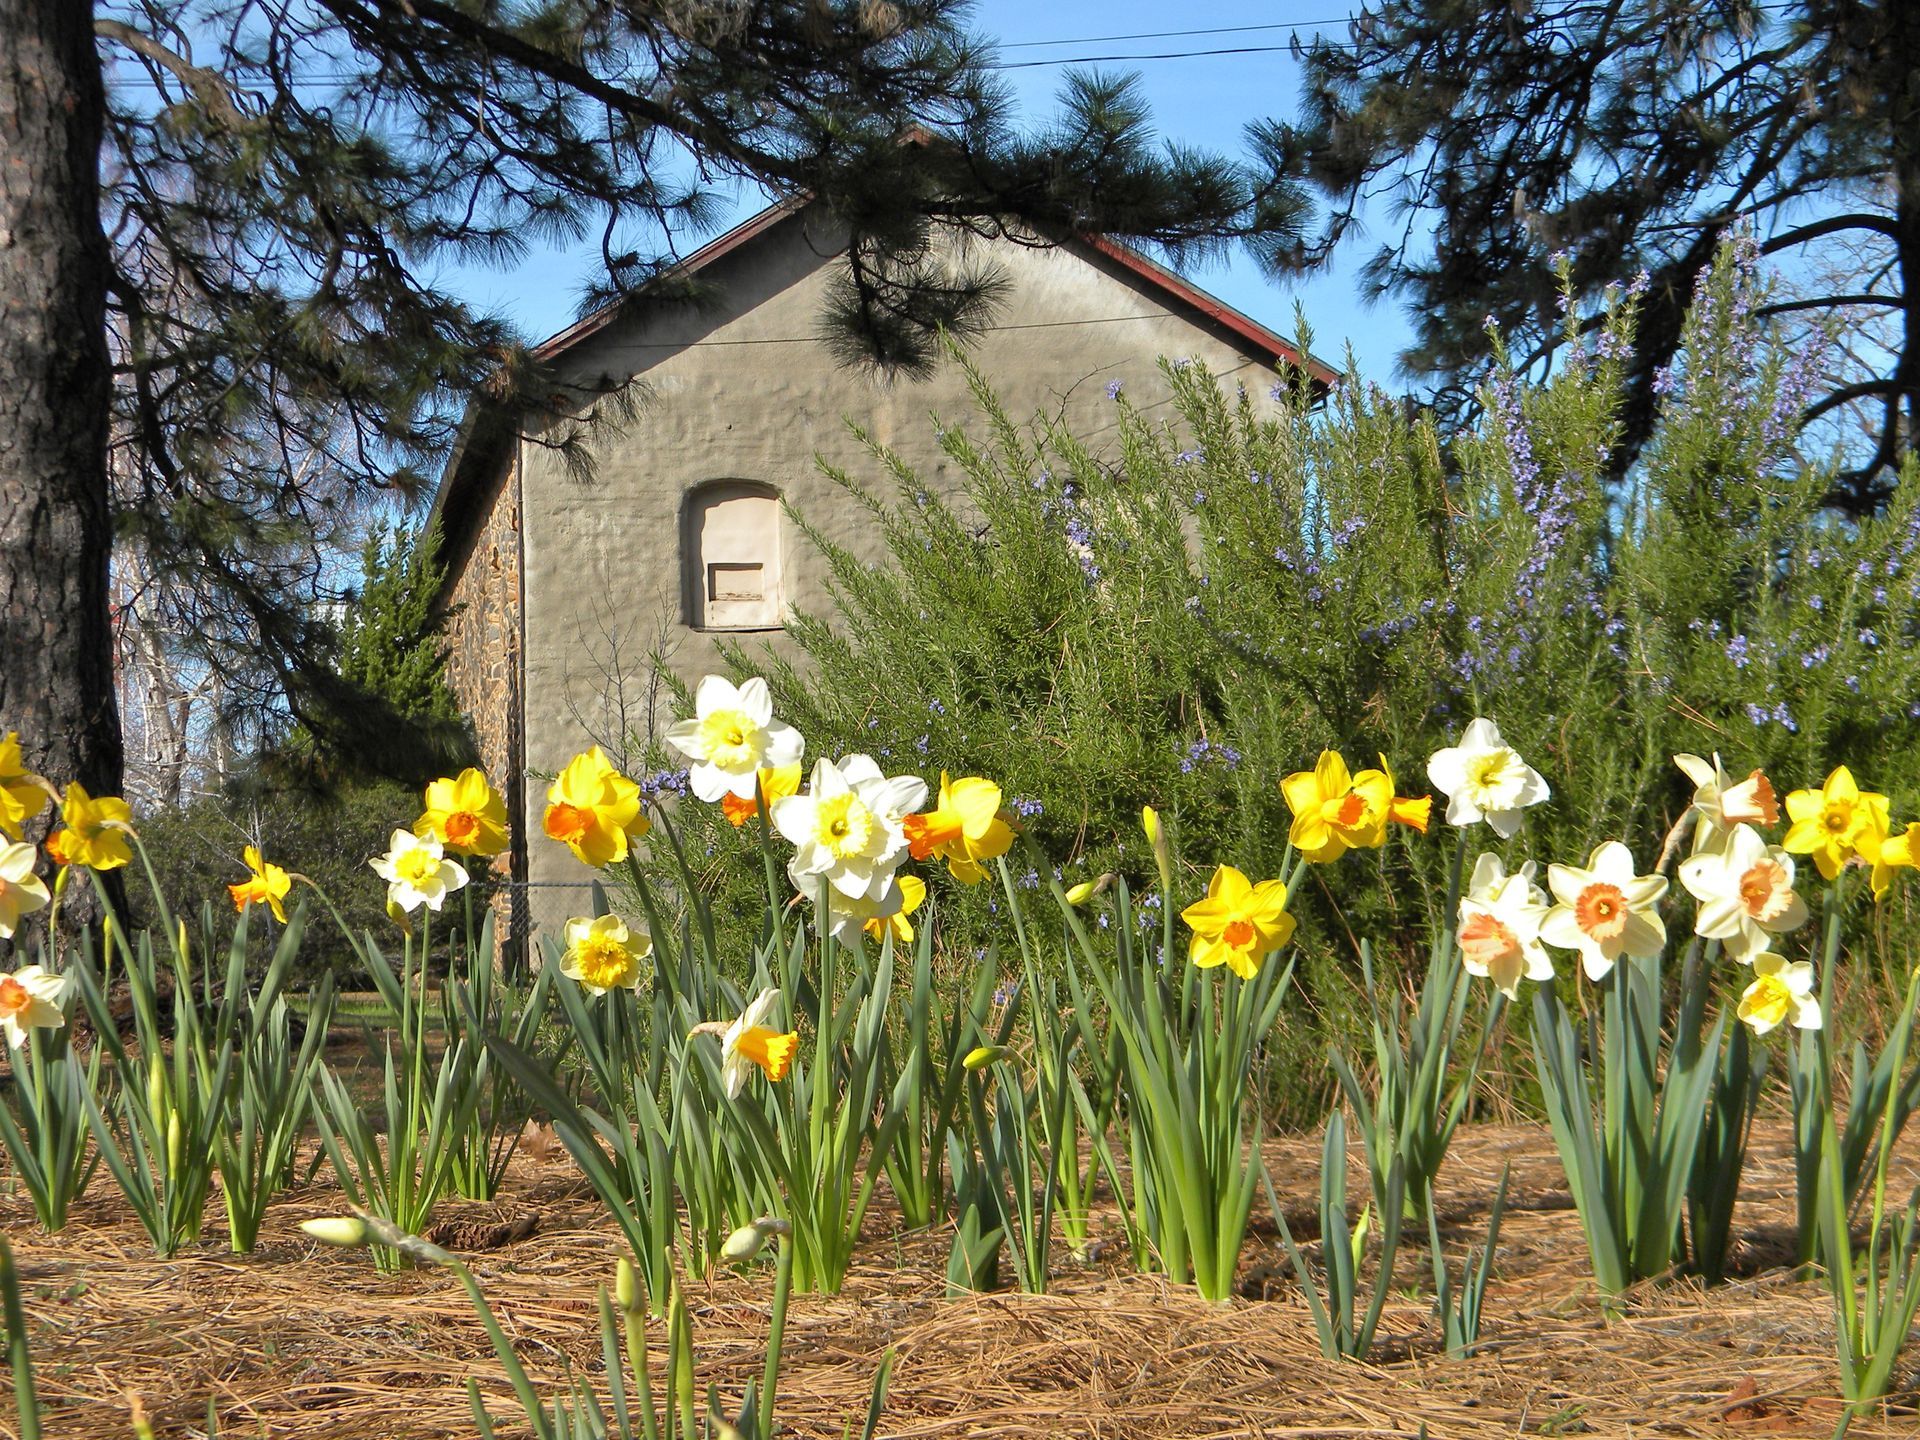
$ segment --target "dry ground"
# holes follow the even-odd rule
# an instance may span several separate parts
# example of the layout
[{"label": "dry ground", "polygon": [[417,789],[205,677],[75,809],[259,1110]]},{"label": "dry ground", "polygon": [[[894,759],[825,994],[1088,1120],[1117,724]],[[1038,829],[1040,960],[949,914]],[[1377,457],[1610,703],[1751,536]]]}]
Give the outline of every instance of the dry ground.
[{"label": "dry ground", "polygon": [[[1680,1436],[1829,1435],[1838,1420],[1831,1312],[1824,1291],[1778,1267],[1791,1221],[1791,1165],[1778,1122],[1757,1138],[1742,1201],[1739,1280],[1709,1292],[1682,1280],[1642,1287],[1610,1318],[1593,1293],[1578,1227],[1544,1128],[1478,1127],[1463,1135],[1443,1171],[1441,1197],[1454,1259],[1479,1232],[1500,1164],[1513,1161],[1515,1182],[1479,1357],[1451,1362],[1438,1350],[1426,1299],[1424,1243],[1402,1255],[1404,1290],[1389,1307],[1379,1364],[1328,1363],[1319,1356],[1305,1302],[1282,1272],[1270,1223],[1259,1227],[1242,1260],[1248,1298],[1216,1308],[1185,1289],[1125,1271],[1115,1242],[1094,1266],[1062,1265],[1055,1294],[943,1297],[946,1236],[900,1236],[886,1214],[872,1222],[862,1262],[838,1297],[794,1297],[777,1414],[798,1435],[833,1436],[862,1412],[877,1358],[891,1345],[898,1357],[881,1433],[889,1437],[1075,1435],[1107,1437],[1414,1436],[1424,1421],[1435,1440],[1523,1435]],[[21,1197],[0,1194],[0,1219],[18,1254],[50,1435],[124,1437],[136,1397],[164,1436],[199,1436],[210,1396],[227,1435],[356,1440],[473,1435],[462,1384],[476,1376],[497,1415],[518,1415],[486,1338],[455,1281],[443,1272],[379,1276],[364,1254],[325,1250],[299,1234],[297,1221],[339,1208],[331,1185],[283,1197],[254,1256],[228,1256],[215,1212],[202,1249],[159,1262],[102,1173],[61,1236],[40,1236]],[[599,1363],[593,1287],[610,1277],[619,1237],[563,1154],[517,1157],[499,1210],[539,1216],[534,1237],[472,1258],[472,1266],[530,1368],[546,1378]],[[766,1273],[696,1284],[691,1294],[701,1377],[729,1396],[759,1369],[771,1280]],[[1317,1185],[1317,1139],[1273,1144],[1273,1173],[1292,1218],[1306,1219]],[[1861,1438],[1920,1434],[1909,1402],[1855,1424]]]}]

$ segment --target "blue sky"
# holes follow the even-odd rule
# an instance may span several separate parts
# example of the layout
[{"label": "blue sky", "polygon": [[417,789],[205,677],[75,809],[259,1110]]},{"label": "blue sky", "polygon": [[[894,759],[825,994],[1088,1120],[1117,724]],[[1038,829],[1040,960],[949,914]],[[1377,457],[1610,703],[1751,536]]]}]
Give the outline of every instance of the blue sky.
[{"label": "blue sky", "polygon": [[[1085,0],[981,0],[976,11],[977,29],[1003,42],[1002,61],[1020,66],[1004,71],[1027,121],[1043,121],[1051,112],[1065,67],[1051,62],[1077,56],[1161,56],[1173,52],[1245,50],[1251,52],[1105,61],[1097,68],[1140,74],[1159,133],[1166,139],[1238,154],[1243,126],[1256,118],[1295,114],[1299,68],[1287,48],[1290,32],[1306,41],[1321,29],[1342,38],[1353,0],[1215,0],[1173,7],[1160,0]],[[1350,246],[1333,272],[1303,284],[1275,285],[1244,256],[1189,271],[1190,278],[1240,310],[1286,335],[1293,335],[1296,301],[1305,308],[1318,354],[1337,362],[1350,343],[1364,373],[1386,384],[1393,378],[1395,355],[1407,339],[1408,326],[1392,302],[1365,307],[1358,299],[1353,276],[1369,245]],[[598,250],[536,250],[511,270],[463,271],[448,280],[477,304],[503,312],[535,339],[562,328],[574,318],[582,281]],[[741,195],[725,224],[759,209],[758,195]],[[1172,36],[1165,31],[1218,30],[1226,33]],[[1152,38],[1105,40],[1098,38],[1150,34]]]}]

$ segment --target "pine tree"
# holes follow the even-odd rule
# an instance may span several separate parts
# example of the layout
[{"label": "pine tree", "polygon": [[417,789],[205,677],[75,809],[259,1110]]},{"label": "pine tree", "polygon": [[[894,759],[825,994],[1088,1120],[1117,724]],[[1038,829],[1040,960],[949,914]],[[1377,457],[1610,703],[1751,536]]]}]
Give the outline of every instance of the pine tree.
[{"label": "pine tree", "polygon": [[[498,400],[500,414],[531,414],[541,440],[583,459],[585,434],[622,398],[590,380],[547,372],[506,325],[461,303],[441,281],[452,265],[512,261],[546,240],[599,237],[606,271],[590,302],[670,283],[682,244],[714,222],[722,192],[741,187],[824,204],[850,237],[831,317],[861,355],[895,367],[922,364],[940,327],[962,334],[985,321],[1000,290],[991,271],[939,263],[943,232],[1017,233],[1040,242],[1100,230],[1179,254],[1209,251],[1248,236],[1289,236],[1300,197],[1222,158],[1158,144],[1128,83],[1084,76],[1068,87],[1059,121],[1022,134],[959,0],[45,0],[0,0],[8,66],[57,41],[59,85],[32,102],[65,127],[17,155],[13,129],[0,126],[0,168],[64,215],[73,255],[93,257],[23,289],[13,253],[0,245],[0,294],[42,307],[45,336],[67,364],[65,425],[96,447],[112,378],[112,510],[99,460],[38,453],[6,476],[8,505],[31,507],[75,484],[93,496],[60,535],[38,538],[37,564],[99,568],[110,525],[199,606],[189,633],[239,696],[286,707],[318,730],[351,696],[325,661],[326,546],[359,525],[370,502],[404,501],[425,489],[472,395]],[[73,625],[18,675],[23,695],[45,694],[54,674],[82,677],[62,716],[7,706],[56,738],[108,711],[103,619],[37,589],[19,596],[20,634],[38,634],[56,607]],[[76,762],[70,741],[50,737],[42,763],[65,774]],[[0,403],[0,455],[17,453],[11,408]],[[89,753],[106,789],[113,766],[104,741]],[[98,52],[74,37],[91,18]]]},{"label": "pine tree", "polygon": [[1659,378],[1677,349],[1686,306],[1721,243],[1738,226],[1754,226],[1763,250],[1812,273],[1805,261],[1836,237],[1868,240],[1876,254],[1863,283],[1793,296],[1779,308],[1848,325],[1864,314],[1897,316],[1897,337],[1881,372],[1830,382],[1811,399],[1809,421],[1849,405],[1865,410],[1871,436],[1833,496],[1848,509],[1867,512],[1886,500],[1901,456],[1920,446],[1920,3],[1900,0],[1368,0],[1346,40],[1320,39],[1307,52],[1302,118],[1260,127],[1256,139],[1275,175],[1306,176],[1324,198],[1323,226],[1311,244],[1271,252],[1279,269],[1317,267],[1358,232],[1369,197],[1390,197],[1399,209],[1365,273],[1378,292],[1402,298],[1416,333],[1403,365],[1436,385],[1443,410],[1467,410],[1486,359],[1485,324],[1496,321],[1520,359],[1544,372],[1561,344],[1555,254],[1564,252],[1583,303],[1648,272],[1623,439],[1611,462],[1622,473],[1652,429]]}]

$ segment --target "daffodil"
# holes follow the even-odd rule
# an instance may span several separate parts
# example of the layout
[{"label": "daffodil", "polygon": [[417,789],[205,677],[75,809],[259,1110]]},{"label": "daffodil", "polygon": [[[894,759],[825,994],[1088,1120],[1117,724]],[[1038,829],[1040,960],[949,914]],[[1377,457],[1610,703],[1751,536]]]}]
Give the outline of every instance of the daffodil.
[{"label": "daffodil", "polygon": [[1890,889],[1895,869],[1920,867],[1920,821],[1909,824],[1901,834],[1880,841],[1876,847],[1873,859],[1871,878],[1872,893],[1878,902]]},{"label": "daffodil", "polygon": [[797,729],[773,719],[770,694],[765,680],[754,676],[737,688],[722,677],[710,674],[700,681],[695,693],[695,716],[671,726],[665,740],[695,762],[690,768],[689,785],[696,798],[712,802],[729,792],[744,800],[754,798],[759,771],[799,763],[805,744]]},{"label": "daffodil", "polygon": [[926,783],[914,777],[884,777],[870,757],[855,754],[837,765],[825,759],[816,762],[807,791],[777,800],[769,810],[775,829],[797,848],[788,870],[801,892],[809,894],[823,876],[835,891],[847,898],[877,900],[885,895],[907,850],[903,821],[926,800]]},{"label": "daffodil", "polygon": [[542,826],[549,837],[562,842],[584,863],[597,869],[627,859],[630,840],[646,836],[652,824],[642,812],[639,786],[614,767],[597,744],[571,760],[550,787]]},{"label": "daffodil", "polygon": [[17,1049],[26,1042],[28,1031],[33,1028],[59,1028],[65,1021],[63,1007],[66,985],[65,978],[49,974],[37,965],[30,965],[8,975],[0,975],[0,1029],[4,1029],[9,1046]]},{"label": "daffodil", "polygon": [[38,854],[32,845],[21,843],[0,844],[0,938],[12,938],[23,915],[45,908],[50,902],[49,892],[44,882],[34,873]]},{"label": "daffodil", "polygon": [[1224,864],[1216,869],[1205,898],[1183,909],[1182,918],[1192,931],[1189,961],[1200,969],[1225,965],[1244,980],[1255,977],[1268,955],[1282,948],[1292,936],[1296,921],[1286,910],[1286,887],[1280,880],[1266,880],[1254,885],[1240,870]]},{"label": "daffodil", "polygon": [[1729,956],[1743,963],[1769,948],[1774,937],[1795,930],[1808,919],[1808,907],[1794,889],[1795,862],[1781,847],[1769,845],[1749,824],[1734,825],[1724,841],[1724,849],[1699,852],[1679,864],[1680,882],[1698,903],[1694,929],[1702,937],[1721,940]]},{"label": "daffodil", "polygon": [[22,840],[24,823],[38,814],[47,802],[48,796],[39,783],[25,771],[17,732],[9,731],[0,743],[0,832],[16,841]]},{"label": "daffodil", "polygon": [[48,856],[58,866],[64,867],[73,863],[68,852],[68,831],[58,830],[49,834],[44,843],[44,848]]},{"label": "daffodil", "polygon": [[248,880],[228,886],[236,911],[242,911],[249,903],[265,903],[278,922],[286,924],[286,917],[283,902],[291,887],[291,877],[284,868],[266,862],[259,847],[248,845],[243,852],[243,860],[250,873]]},{"label": "daffodil", "polygon": [[1748,1024],[1756,1034],[1765,1034],[1788,1020],[1799,1029],[1818,1029],[1822,1022],[1820,1003],[1813,995],[1814,977],[1812,966],[1806,962],[1789,963],[1778,954],[1763,952],[1753,956],[1754,979],[1744,990],[1737,1010],[1738,1018]]},{"label": "daffodil", "polygon": [[1380,768],[1350,774],[1343,758],[1333,750],[1322,751],[1314,770],[1288,774],[1280,785],[1294,817],[1288,840],[1308,862],[1328,863],[1352,848],[1376,848],[1384,843],[1389,820],[1427,831],[1432,798],[1410,799],[1394,795],[1395,783],[1383,755]]},{"label": "daffodil", "polygon": [[1510,1000],[1516,999],[1519,980],[1550,981],[1555,976],[1551,960],[1540,940],[1540,925],[1548,910],[1546,893],[1533,883],[1535,867],[1531,860],[1510,876],[1497,855],[1483,852],[1478,858],[1467,891],[1459,903],[1456,936],[1465,972],[1488,980]]},{"label": "daffodil", "polygon": [[606,914],[591,918],[572,918],[565,925],[566,951],[561,963],[561,973],[599,997],[616,988],[636,989],[640,976],[640,961],[651,953],[652,943],[649,932],[632,929],[614,915]]},{"label": "daffodil", "polygon": [[131,812],[125,801],[115,797],[92,797],[79,782],[69,782],[62,805],[62,818],[67,827],[62,846],[64,862],[102,871],[128,865],[132,857],[128,839],[131,828]]},{"label": "daffodil", "polygon": [[723,1085],[729,1099],[737,1098],[754,1069],[759,1069],[770,1082],[778,1082],[787,1074],[798,1048],[797,1032],[780,1032],[766,1024],[780,1000],[779,991],[770,987],[763,990],[736,1020],[724,1027],[721,1037]]},{"label": "daffodil", "polygon": [[417,836],[405,828],[392,831],[389,853],[370,859],[368,863],[388,884],[388,905],[409,913],[422,905],[433,911],[440,910],[447,895],[467,884],[468,876],[464,868],[444,855],[443,847],[437,839]]},{"label": "daffodil", "polygon": [[1595,848],[1585,868],[1560,865],[1548,866],[1547,880],[1556,902],[1541,922],[1541,938],[1553,946],[1578,951],[1589,980],[1603,980],[1622,956],[1644,957],[1659,953],[1666,941],[1665,925],[1654,908],[1667,891],[1669,882],[1660,875],[1637,875],[1630,849],[1618,841],[1608,841]]},{"label": "daffodil", "polygon": [[1860,791],[1847,766],[1836,767],[1820,790],[1804,789],[1791,792],[1784,801],[1791,824],[1782,842],[1789,853],[1810,855],[1823,879],[1834,880],[1850,857],[1857,855],[1871,863],[1889,829],[1889,805],[1886,795]]},{"label": "daffodil", "polygon": [[499,855],[508,845],[506,808],[503,798],[493,790],[483,772],[469,766],[456,777],[435,779],[427,785],[424,795],[424,812],[414,824],[415,835],[436,837],[448,852],[487,858]]},{"label": "daffodil", "polygon": [[925,882],[915,875],[899,875],[894,882],[900,896],[898,906],[889,913],[877,913],[865,919],[862,928],[867,935],[880,942],[890,933],[896,946],[903,947],[911,944],[915,937],[915,929],[909,917],[924,903],[926,892]]},{"label": "daffodil", "polygon": [[1731,782],[1717,753],[1708,760],[1685,753],[1673,755],[1674,762],[1696,786],[1690,807],[1698,818],[1694,847],[1696,853],[1714,847],[1739,825],[1771,827],[1779,821],[1780,805],[1770,781],[1760,769],[1754,769],[1742,780]]},{"label": "daffodil", "polygon": [[797,793],[801,784],[802,766],[796,762],[774,768],[762,768],[758,773],[758,798],[743,798],[729,791],[721,796],[720,803],[723,815],[734,827],[739,828],[760,812],[762,799],[768,804]]},{"label": "daffodil", "polygon": [[947,861],[950,873],[964,884],[974,884],[984,879],[987,873],[981,862],[1004,856],[1013,841],[1013,831],[1000,814],[1002,791],[1000,785],[982,777],[964,777],[954,782],[943,770],[936,805],[932,811],[907,816],[902,823],[912,857],[919,862],[937,856]]},{"label": "daffodil", "polygon": [[1483,717],[1474,719],[1464,732],[1459,745],[1438,750],[1428,761],[1429,780],[1450,799],[1446,817],[1451,824],[1463,826],[1484,820],[1503,838],[1511,838],[1521,826],[1523,809],[1551,798],[1548,783],[1503,741],[1495,723]]}]

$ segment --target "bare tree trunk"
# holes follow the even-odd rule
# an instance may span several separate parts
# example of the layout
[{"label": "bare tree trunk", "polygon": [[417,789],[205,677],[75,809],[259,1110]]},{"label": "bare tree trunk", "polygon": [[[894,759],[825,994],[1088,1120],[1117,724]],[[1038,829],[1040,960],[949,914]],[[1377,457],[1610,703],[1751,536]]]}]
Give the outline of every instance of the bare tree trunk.
[{"label": "bare tree trunk", "polygon": [[75,778],[97,793],[118,793],[122,778],[122,745],[114,696],[107,582],[110,535],[107,458],[110,375],[104,316],[109,258],[99,211],[99,166],[105,95],[93,28],[93,0],[0,0],[0,320],[0,726],[19,730],[27,763],[59,784]]}]

